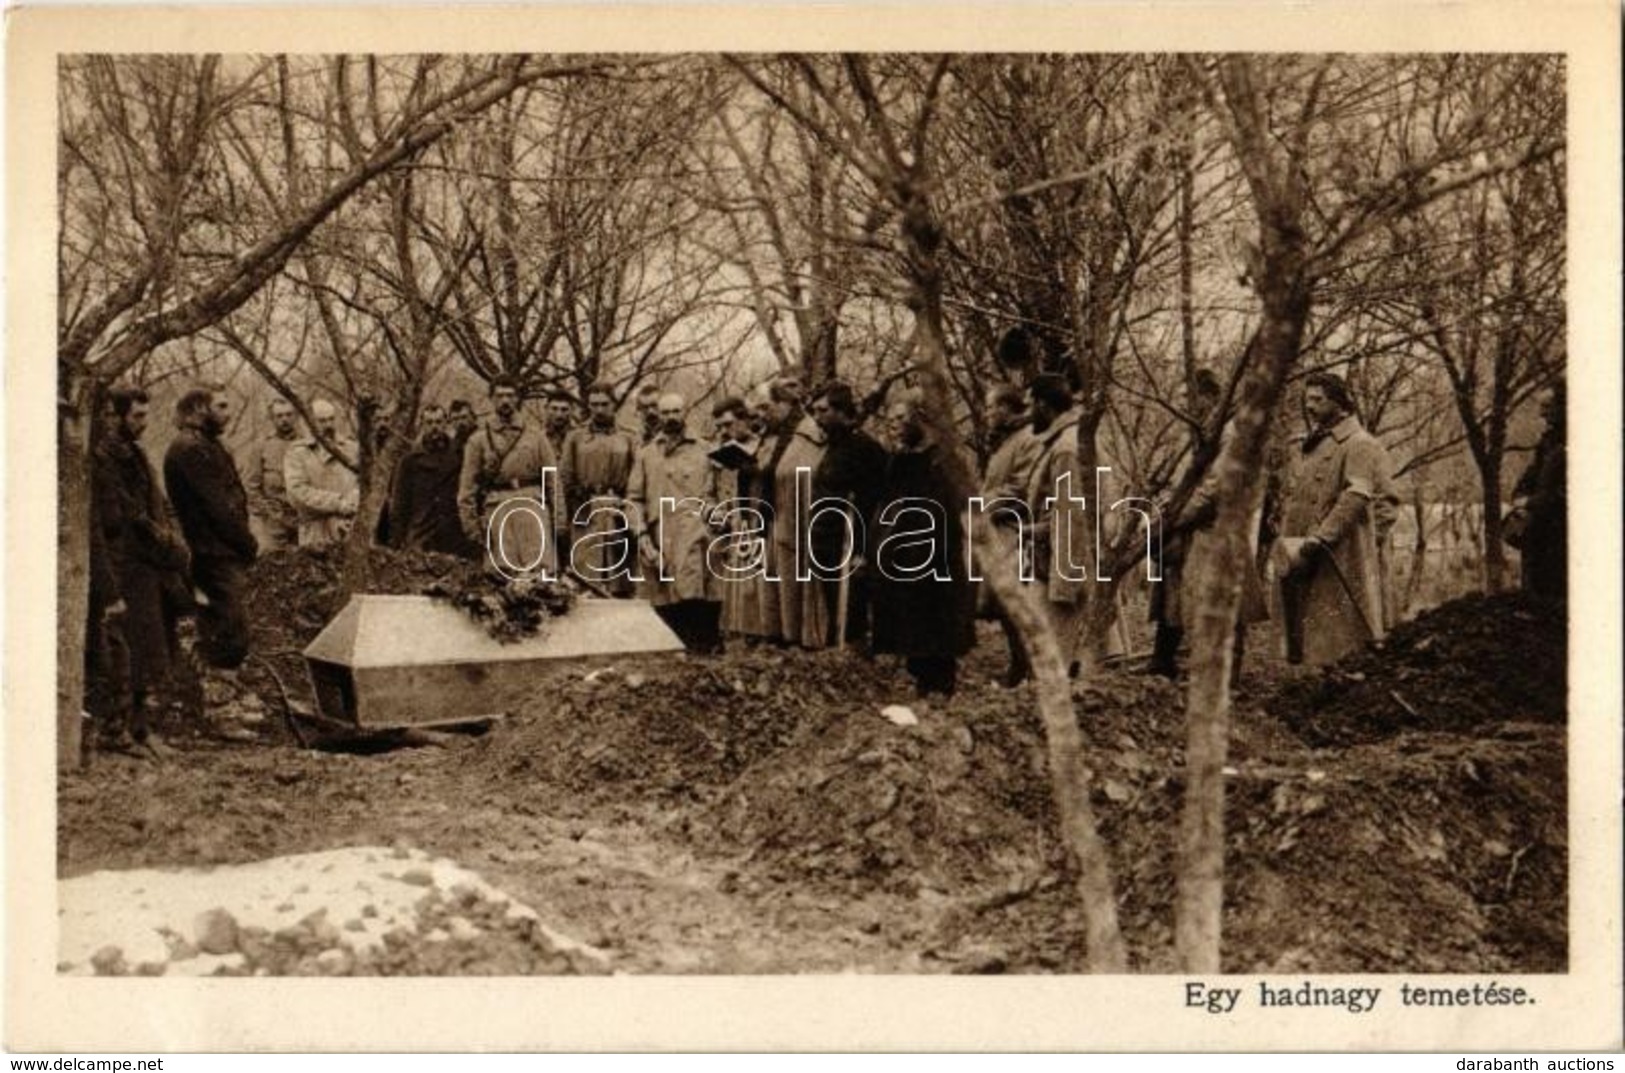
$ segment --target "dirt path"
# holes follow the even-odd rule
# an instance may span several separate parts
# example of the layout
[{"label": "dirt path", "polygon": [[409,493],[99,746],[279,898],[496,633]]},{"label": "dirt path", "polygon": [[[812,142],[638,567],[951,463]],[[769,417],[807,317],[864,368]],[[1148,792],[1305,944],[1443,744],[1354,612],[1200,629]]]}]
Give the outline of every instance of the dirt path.
[{"label": "dirt path", "polygon": [[66,775],[61,792],[61,872],[66,877],[100,869],[239,862],[342,845],[406,845],[455,860],[537,910],[551,927],[612,954],[611,971],[646,973],[774,973],[796,971],[920,971],[919,958],[906,946],[921,930],[899,922],[923,915],[887,898],[852,901],[762,880],[745,859],[705,855],[664,832],[671,819],[646,806],[581,807],[554,793],[490,796],[468,782],[464,768],[472,742],[362,756],[262,746],[193,747],[162,763],[117,755],[101,757],[90,771]]}]

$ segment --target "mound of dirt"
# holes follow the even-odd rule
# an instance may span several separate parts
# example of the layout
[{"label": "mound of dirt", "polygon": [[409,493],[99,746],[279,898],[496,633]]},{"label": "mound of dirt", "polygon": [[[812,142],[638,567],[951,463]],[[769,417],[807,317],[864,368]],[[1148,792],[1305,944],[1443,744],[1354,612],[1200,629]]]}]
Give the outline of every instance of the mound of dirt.
[{"label": "mound of dirt", "polygon": [[665,655],[620,659],[611,664],[562,666],[516,707],[515,714],[481,741],[473,764],[476,777],[501,783],[539,781],[593,798],[635,796],[698,798],[732,782],[747,767],[803,738],[815,721],[809,714],[843,706],[846,697],[897,694],[905,687],[890,668],[835,654],[753,649],[710,658]]},{"label": "mound of dirt", "polygon": [[[692,807],[671,810],[676,832],[705,848],[735,850],[800,883],[847,889],[920,889],[1000,884],[1042,868],[1056,854],[1043,733],[1028,689],[1008,691],[972,682],[950,703],[918,704],[893,662],[856,660],[850,654],[762,648],[717,657],[625,660],[593,670],[561,669],[475,746],[469,777],[491,787],[545,784],[591,800],[643,800]],[[1103,771],[1102,800],[1128,799],[1142,780],[1159,777],[1176,764],[1182,727],[1179,691],[1159,678],[1105,674],[1074,689],[1081,725]],[[896,726],[879,713],[891,702],[906,704],[919,715],[918,726]]]},{"label": "mound of dirt", "polygon": [[[1416,734],[1334,752],[1302,753],[1285,763],[1239,762],[1227,785],[1223,969],[1230,973],[1445,972],[1561,972],[1567,970],[1567,853],[1563,730],[1536,724],[1507,724],[1498,738]],[[1179,972],[1173,944],[1177,836],[1181,804],[1178,778],[1149,786],[1122,804],[1098,808],[1104,839],[1111,848],[1122,928],[1136,972]],[[936,941],[946,959],[994,949],[1009,971],[1080,971],[1085,964],[1084,923],[1070,883],[1047,883],[989,911],[978,905],[947,920]]]},{"label": "mound of dirt", "polygon": [[[810,713],[792,746],[744,772],[700,823],[727,841],[751,848],[778,872],[805,883],[855,889],[921,890],[998,889],[1020,884],[1061,862],[1042,730],[1029,690],[984,689],[961,693],[951,702],[921,708],[918,726],[896,727],[879,715],[877,705],[850,704]],[[1158,679],[1104,675],[1076,687],[1075,700],[1097,776],[1097,799],[1104,804],[1131,799],[1142,782],[1173,763],[1179,729],[1177,690]]]},{"label": "mound of dirt", "polygon": [[1346,745],[1382,740],[1404,730],[1467,731],[1487,724],[1510,721],[1560,723],[1566,720],[1567,623],[1563,612],[1518,593],[1464,598],[1446,604],[1396,628],[1381,646],[1373,646],[1313,675],[1284,682],[1266,706],[1313,746]]},{"label": "mound of dirt", "polygon": [[[247,608],[255,652],[276,653],[305,647],[342,608],[345,598],[340,579],[342,550],[335,547],[308,547],[271,552],[260,557],[252,568],[247,593]],[[375,547],[368,553],[371,576],[368,592],[413,595],[448,579],[463,577],[471,567],[465,560],[444,554]]]}]

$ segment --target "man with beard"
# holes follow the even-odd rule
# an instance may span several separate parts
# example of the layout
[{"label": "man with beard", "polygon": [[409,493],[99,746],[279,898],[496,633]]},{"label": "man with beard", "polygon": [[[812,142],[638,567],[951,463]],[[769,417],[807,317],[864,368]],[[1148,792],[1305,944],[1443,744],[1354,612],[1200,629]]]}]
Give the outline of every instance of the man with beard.
[{"label": "man with beard", "polygon": [[345,539],[359,506],[359,484],[355,468],[359,461],[359,447],[355,439],[339,434],[337,409],[328,400],[318,399],[309,407],[315,428],[322,438],[318,439],[315,434],[289,449],[284,465],[284,478],[288,495],[299,515],[299,546],[304,547],[339,543]]},{"label": "man with beard", "polygon": [[1384,635],[1381,548],[1393,523],[1396,509],[1390,463],[1384,447],[1360,424],[1352,398],[1342,380],[1326,372],[1306,377],[1303,410],[1310,430],[1290,468],[1282,498],[1278,545],[1274,553],[1288,662],[1326,665]]},{"label": "man with beard", "polygon": [[958,660],[974,642],[974,591],[969,581],[960,516],[965,504],[957,503],[946,474],[944,456],[953,447],[933,442],[920,414],[921,398],[912,392],[894,403],[889,413],[894,449],[889,459],[874,532],[873,651],[901,655],[921,697],[955,693]]},{"label": "man with beard", "polygon": [[720,651],[720,595],[707,556],[712,538],[711,515],[717,503],[717,470],[709,455],[710,447],[687,432],[684,397],[670,393],[661,396],[656,406],[661,422],[659,438],[641,448],[630,474],[627,493],[629,521],[638,537],[639,560],[651,604],[691,652],[710,653]]},{"label": "man with beard", "polygon": [[635,564],[624,524],[623,503],[630,473],[639,447],[631,435],[617,426],[614,393],[609,383],[596,383],[587,391],[588,422],[571,430],[564,439],[560,462],[560,477],[569,513],[562,515],[571,522],[571,567],[591,582],[607,586],[614,595],[630,595]]},{"label": "man with beard", "polygon": [[[127,607],[121,596],[113,549],[121,542],[123,529],[118,494],[92,470],[88,542],[89,586],[84,655],[85,709],[93,719],[100,747],[122,750],[134,745],[126,730],[129,719],[130,697],[129,649],[124,637],[123,621]],[[88,764],[92,742],[88,736],[82,741],[81,760]]]},{"label": "man with beard", "polygon": [[462,459],[452,443],[445,409],[431,404],[421,412],[419,446],[399,460],[392,483],[389,510],[391,520],[390,545],[397,548],[422,550],[454,555],[467,555],[469,548],[458,514],[457,495]]},{"label": "man with beard", "polygon": [[652,382],[646,382],[638,388],[635,398],[635,407],[638,415],[641,443],[645,445],[654,441],[661,433],[662,424],[658,411],[658,402],[661,396],[660,386]]},{"label": "man with beard", "polygon": [[177,648],[176,621],[190,602],[185,577],[188,560],[187,549],[171,527],[168,503],[139,441],[148,422],[149,398],[140,388],[120,387],[110,393],[111,422],[96,451],[93,470],[97,498],[106,503],[110,495],[117,503],[103,517],[117,516],[116,534],[109,533],[108,552],[124,607],[122,626],[129,662],[130,703],[125,711],[129,725],[109,727],[116,747],[149,741],[147,704],[153,693],[168,681],[171,661]]},{"label": "man with beard", "polygon": [[[820,572],[838,571],[836,577],[821,581],[828,610],[829,644],[861,643],[867,639],[869,607],[866,566],[868,552],[866,528],[879,504],[887,459],[887,450],[863,430],[857,402],[850,385],[835,382],[825,385],[815,397],[809,411],[825,437],[826,449],[813,475],[812,490],[815,505],[827,499],[842,504],[840,511],[815,509],[811,524],[810,542],[813,559]],[[843,621],[846,635],[840,636]]]},{"label": "man with beard", "polygon": [[219,442],[230,414],[230,398],[222,391],[196,387],[183,395],[177,403],[177,419],[182,428],[167,450],[164,465],[165,486],[190,551],[192,582],[204,600],[198,612],[199,653],[209,665],[224,670],[236,670],[248,656],[250,638],[242,599],[248,569],[258,555],[258,544],[249,527],[246,492],[230,452]]},{"label": "man with beard", "polygon": [[268,411],[272,426],[272,434],[260,438],[251,447],[244,469],[245,486],[248,494],[251,518],[262,546],[267,552],[292,547],[297,543],[298,525],[297,513],[287,496],[284,477],[284,465],[287,452],[297,441],[298,420],[294,406],[285,399],[275,398],[269,403]]},{"label": "man with beard", "polygon": [[557,567],[556,549],[551,539],[552,525],[548,512],[559,502],[556,458],[540,428],[525,421],[520,413],[520,394],[516,381],[501,375],[490,382],[492,416],[468,440],[464,448],[458,494],[459,514],[467,536],[485,549],[486,559],[507,575],[529,575],[539,570],[553,572]]}]

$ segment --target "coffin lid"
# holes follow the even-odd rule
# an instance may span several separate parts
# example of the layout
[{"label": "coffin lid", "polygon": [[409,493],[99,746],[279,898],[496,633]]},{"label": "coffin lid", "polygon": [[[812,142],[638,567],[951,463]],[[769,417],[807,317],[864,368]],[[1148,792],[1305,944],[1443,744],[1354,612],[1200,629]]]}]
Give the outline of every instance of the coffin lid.
[{"label": "coffin lid", "polygon": [[566,617],[548,622],[542,635],[510,643],[499,642],[462,610],[425,596],[357,594],[303,651],[306,658],[354,668],[380,668],[447,664],[562,659],[678,651],[684,646],[645,600],[579,599]]}]

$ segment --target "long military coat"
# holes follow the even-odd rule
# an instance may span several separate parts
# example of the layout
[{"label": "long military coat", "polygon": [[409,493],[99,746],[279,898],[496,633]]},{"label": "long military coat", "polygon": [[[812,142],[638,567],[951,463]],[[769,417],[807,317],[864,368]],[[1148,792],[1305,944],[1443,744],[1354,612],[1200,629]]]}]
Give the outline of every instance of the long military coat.
[{"label": "long military coat", "polygon": [[[707,554],[711,541],[719,535],[709,524],[717,499],[718,472],[709,457],[710,445],[685,434],[679,438],[664,436],[642,447],[629,476],[627,490],[628,514],[634,533],[650,535],[659,551],[659,562],[639,561],[644,583],[641,589],[656,606],[692,600],[720,600],[720,592],[708,564]],[[673,503],[662,512],[661,500],[669,498]]]},{"label": "long military coat", "polygon": [[1279,536],[1286,543],[1313,536],[1322,542],[1331,554],[1315,562],[1306,573],[1279,583],[1277,592],[1288,656],[1313,666],[1329,663],[1384,635],[1380,541],[1385,539],[1394,516],[1390,463],[1383,446],[1350,415],[1322,437],[1308,442],[1290,464],[1282,500]]}]

